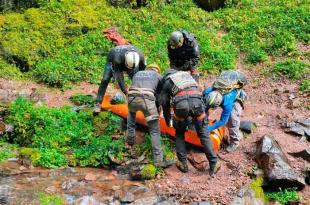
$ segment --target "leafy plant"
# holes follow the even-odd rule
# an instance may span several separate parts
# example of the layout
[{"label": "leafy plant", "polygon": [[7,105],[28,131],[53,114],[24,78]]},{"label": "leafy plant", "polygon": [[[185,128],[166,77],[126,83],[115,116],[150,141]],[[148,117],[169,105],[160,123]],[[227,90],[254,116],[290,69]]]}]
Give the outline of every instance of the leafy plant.
[{"label": "leafy plant", "polygon": [[42,193],[38,193],[38,198],[41,205],[63,205],[65,202],[64,198],[62,196],[58,195],[53,195]]},{"label": "leafy plant", "polygon": [[9,158],[13,158],[17,156],[17,146],[15,145],[10,144],[3,142],[0,141],[0,162]]},{"label": "leafy plant", "polygon": [[287,189],[281,190],[278,192],[267,192],[266,195],[269,198],[277,201],[284,205],[291,201],[301,201],[301,197],[298,194],[296,190],[298,189],[294,188],[289,188]]},{"label": "leafy plant", "polygon": [[259,177],[261,178],[257,178],[253,180],[249,186],[255,193],[255,197],[259,198],[265,201],[268,201],[268,197],[266,196],[262,187],[263,183],[263,178]]},{"label": "leafy plant", "polygon": [[308,79],[306,79],[301,82],[299,90],[305,93],[309,93],[310,91],[310,80]]},{"label": "leafy plant", "polygon": [[274,67],[273,71],[278,74],[282,74],[287,76],[290,78],[295,80],[303,78],[305,75],[310,73],[309,66],[309,65],[303,62],[298,60],[288,59],[289,60],[279,62],[274,65]]},{"label": "leafy plant", "polygon": [[76,94],[72,96],[71,95],[70,99],[74,104],[79,105],[94,105],[95,103],[95,99],[90,95],[80,94]]},{"label": "leafy plant", "polygon": [[15,127],[13,137],[13,139],[17,144],[28,147],[20,149],[20,155],[28,157],[34,165],[50,168],[64,166],[68,164],[72,165],[89,166],[105,166],[111,164],[110,155],[120,160],[126,155],[124,148],[124,141],[123,137],[114,141],[113,137],[119,129],[118,123],[120,118],[115,116],[108,112],[104,112],[100,114],[101,118],[97,121],[106,125],[99,136],[95,134],[92,114],[85,112],[76,113],[71,111],[69,107],[59,108],[48,108],[45,106],[33,106],[32,103],[22,98],[19,98],[13,102],[10,108],[10,113],[7,120]]}]

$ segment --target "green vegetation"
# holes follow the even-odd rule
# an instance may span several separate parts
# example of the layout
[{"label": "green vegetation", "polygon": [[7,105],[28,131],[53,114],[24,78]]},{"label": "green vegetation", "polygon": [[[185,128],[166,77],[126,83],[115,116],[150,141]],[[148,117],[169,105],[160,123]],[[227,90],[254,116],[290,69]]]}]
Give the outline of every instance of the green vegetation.
[{"label": "green vegetation", "polygon": [[95,99],[90,95],[80,94],[76,94],[72,96],[71,95],[70,100],[76,105],[88,105],[90,106],[95,104]]},{"label": "green vegetation", "polygon": [[267,192],[266,195],[269,198],[277,201],[284,205],[291,201],[295,201],[299,202],[301,201],[301,197],[298,194],[296,190],[298,190],[295,188],[290,189],[281,190],[278,192]]},{"label": "green vegetation", "polygon": [[263,183],[263,178],[255,178],[257,179],[253,180],[249,186],[249,188],[253,190],[255,193],[255,197],[258,198],[259,198],[266,202],[268,201],[268,197],[266,196],[262,187]]},{"label": "green vegetation", "polygon": [[[13,69],[7,69],[10,63],[15,62],[16,66],[25,71],[29,70],[28,76],[52,86],[66,88],[81,81],[88,81],[94,83],[98,83],[101,76],[107,52],[114,46],[103,35],[101,30],[116,26],[123,37],[142,50],[146,55],[148,62],[158,63],[164,70],[169,67],[166,49],[166,42],[169,35],[175,29],[182,28],[194,33],[199,41],[201,53],[200,71],[218,71],[226,69],[234,69],[237,58],[240,52],[246,53],[246,62],[250,63],[265,62],[269,56],[298,57],[300,54],[297,48],[297,43],[301,41],[307,43],[309,39],[310,22],[309,7],[306,0],[295,1],[285,0],[260,1],[248,0],[228,2],[226,8],[210,13],[198,8],[192,0],[174,1],[169,4],[160,3],[153,1],[145,7],[138,9],[112,7],[107,0],[103,1],[91,0],[53,0],[40,2],[41,7],[27,9],[22,13],[7,12],[0,15],[1,66],[9,71],[7,78],[15,77],[14,73],[24,76],[13,65]],[[5,72],[0,71],[0,76],[5,76]]]},{"label": "green vegetation", "polygon": [[279,62],[274,65],[274,72],[278,74],[282,74],[287,76],[292,79],[297,80],[301,79],[307,75],[308,74],[309,76],[310,72],[309,65],[301,61],[289,59],[288,60]]},{"label": "green vegetation", "polygon": [[58,195],[51,195],[43,193],[39,193],[38,196],[38,200],[39,198],[40,205],[61,205],[65,204],[65,200],[62,196]]},{"label": "green vegetation", "polygon": [[[14,157],[19,153],[20,157],[28,159],[36,166],[40,166],[48,168],[54,168],[64,166],[91,166],[95,167],[110,166],[114,164],[112,158],[123,162],[129,154],[125,147],[125,142],[123,134],[120,129],[121,118],[114,115],[109,112],[102,112],[97,116],[93,118],[92,113],[84,112],[75,112],[71,111],[70,107],[56,108],[48,108],[44,105],[36,106],[23,98],[19,98],[10,105],[7,121],[15,127],[13,135],[2,139],[12,141],[22,147],[17,150],[16,146],[5,143],[0,143],[0,161],[10,157]],[[140,154],[145,153],[148,158],[152,161],[152,148],[149,135],[147,135],[145,142],[139,146]],[[171,145],[167,137],[163,137],[162,144],[165,158],[172,159],[174,156]]]},{"label": "green vegetation", "polygon": [[157,173],[157,170],[155,166],[151,164],[147,164],[149,165],[146,165],[142,168],[141,173],[142,179],[146,179],[144,180],[150,179],[154,179]]},{"label": "green vegetation", "polygon": [[108,112],[101,114],[106,116],[105,124],[108,126],[101,135],[96,135],[92,114],[85,112],[78,113],[71,111],[69,107],[57,108],[48,108],[45,106],[33,106],[32,103],[22,98],[19,98],[10,105],[10,113],[7,119],[9,123],[15,127],[13,136],[10,139],[21,146],[28,147],[20,149],[20,155],[30,158],[34,165],[50,168],[68,165],[93,166],[104,166],[110,164],[109,154],[121,160],[125,154],[124,147],[124,141],[123,137],[117,140],[111,138],[117,131],[119,118]]},{"label": "green vegetation", "polygon": [[300,87],[300,91],[304,92],[305,93],[309,93],[310,91],[310,80],[308,79],[306,79],[302,81]]},{"label": "green vegetation", "polygon": [[[163,151],[164,159],[171,160],[175,159],[175,153],[172,151],[174,150],[173,145],[170,141],[169,137],[166,135],[161,135],[161,139],[162,147]],[[138,148],[140,155],[144,153],[149,161],[153,161],[153,156],[152,149],[149,148],[152,147],[151,140],[151,138],[149,134],[148,134],[146,135],[145,136],[144,141],[143,143],[138,145]]]},{"label": "green vegetation", "polygon": [[9,158],[13,158],[17,157],[17,146],[15,145],[10,144],[3,142],[0,141],[0,162]]}]

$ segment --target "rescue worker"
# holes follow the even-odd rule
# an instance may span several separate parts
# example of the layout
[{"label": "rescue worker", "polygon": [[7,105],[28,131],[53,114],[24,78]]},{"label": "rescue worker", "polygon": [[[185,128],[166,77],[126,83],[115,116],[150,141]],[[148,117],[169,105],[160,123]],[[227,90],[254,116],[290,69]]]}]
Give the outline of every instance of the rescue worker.
[{"label": "rescue worker", "polygon": [[132,83],[129,89],[128,98],[128,114],[127,129],[128,133],[126,142],[131,146],[135,144],[135,137],[136,115],[136,111],[142,111],[146,120],[150,132],[152,145],[154,163],[156,167],[157,166],[165,168],[173,164],[171,161],[163,161],[163,153],[161,145],[161,138],[159,124],[159,117],[158,106],[156,106],[156,97],[160,88],[162,78],[160,74],[160,69],[158,65],[154,64],[151,64],[147,66],[146,70],[137,72],[132,79]]},{"label": "rescue worker", "polygon": [[96,105],[94,111],[96,113],[100,112],[100,104],[101,104],[106,91],[108,85],[112,77],[114,77],[123,93],[127,96],[128,92],[124,80],[123,72],[127,73],[130,79],[132,79],[135,73],[140,70],[144,70],[146,66],[145,59],[143,54],[140,50],[135,47],[131,45],[121,45],[113,48],[109,53],[107,57],[107,62],[105,66],[104,74],[99,87],[97,96]]},{"label": "rescue worker", "polygon": [[237,148],[239,144],[243,134],[239,131],[240,125],[240,115],[242,114],[243,106],[246,95],[242,87],[247,84],[247,80],[245,76],[241,73],[237,71],[225,71],[221,73],[221,74],[213,84],[213,85],[203,91],[206,107],[207,112],[220,106],[222,109],[220,120],[216,122],[212,125],[207,128],[207,131],[210,132],[222,126],[227,125],[229,132],[229,144],[226,149],[227,152],[234,152]]},{"label": "rescue worker", "polygon": [[178,159],[177,166],[180,171],[184,172],[188,172],[187,157],[184,135],[187,128],[193,121],[197,134],[199,137],[210,166],[209,173],[212,177],[217,172],[220,167],[220,164],[217,156],[214,151],[212,142],[207,131],[207,120],[201,92],[199,92],[198,85],[191,75],[189,71],[178,71],[170,68],[163,77],[163,85],[158,98],[159,103],[163,106],[163,111],[166,122],[171,126],[172,117],[174,121],[173,125],[176,130],[176,150]]},{"label": "rescue worker", "polygon": [[194,35],[184,30],[179,30],[172,32],[168,41],[168,46],[167,44],[168,51],[168,55],[170,62],[170,67],[173,69],[184,71],[191,71],[191,74],[198,84],[199,82],[199,75],[196,69],[197,66],[199,61],[200,55],[200,53],[198,43]]}]

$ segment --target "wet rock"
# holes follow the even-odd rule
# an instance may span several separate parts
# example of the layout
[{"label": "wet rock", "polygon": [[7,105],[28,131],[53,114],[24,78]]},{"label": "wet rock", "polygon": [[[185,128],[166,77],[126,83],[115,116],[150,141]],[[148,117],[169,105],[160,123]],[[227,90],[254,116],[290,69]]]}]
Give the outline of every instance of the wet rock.
[{"label": "wet rock", "polygon": [[97,177],[95,177],[97,176],[92,173],[87,173],[85,177],[85,180],[89,181],[93,181],[96,180]]},{"label": "wet rock", "polygon": [[92,196],[84,196],[80,198],[75,201],[74,204],[79,205],[103,205],[103,203],[101,203],[98,201],[97,200],[97,199]]},{"label": "wet rock", "polygon": [[251,121],[241,121],[240,124],[240,130],[250,134],[250,132],[251,134],[256,127],[256,124]]},{"label": "wet rock", "polygon": [[141,198],[136,200],[131,204],[133,205],[149,205],[156,204],[159,200],[157,196],[151,196],[149,197]]},{"label": "wet rock", "polygon": [[255,193],[253,190],[246,186],[247,187],[242,188],[239,192],[235,198],[234,196],[234,198],[230,204],[231,205],[263,205],[265,204],[263,200],[259,198],[256,198]]},{"label": "wet rock", "polygon": [[128,192],[124,195],[126,196],[124,196],[119,200],[123,203],[130,203],[134,201],[135,199],[135,197],[132,193]]},{"label": "wet rock", "polygon": [[213,203],[209,202],[196,202],[192,203],[192,205],[213,205]]},{"label": "wet rock", "polygon": [[54,194],[56,191],[56,187],[52,186],[50,186],[46,188],[45,191],[46,193],[50,194]]},{"label": "wet rock", "polygon": [[70,180],[63,182],[61,186],[63,190],[68,190],[72,188],[74,186],[78,184],[78,181],[75,179],[70,179]]},{"label": "wet rock", "polygon": [[290,165],[288,159],[285,155],[277,141],[271,136],[265,135],[257,142],[256,159],[260,168],[264,170],[264,188],[268,190],[277,190],[280,188],[284,189],[287,188],[297,187],[298,190],[302,190],[305,186],[304,180],[299,177],[294,171]]},{"label": "wet rock", "polygon": [[287,153],[295,157],[299,157],[302,158],[307,161],[310,162],[310,148],[299,152],[291,153]]}]

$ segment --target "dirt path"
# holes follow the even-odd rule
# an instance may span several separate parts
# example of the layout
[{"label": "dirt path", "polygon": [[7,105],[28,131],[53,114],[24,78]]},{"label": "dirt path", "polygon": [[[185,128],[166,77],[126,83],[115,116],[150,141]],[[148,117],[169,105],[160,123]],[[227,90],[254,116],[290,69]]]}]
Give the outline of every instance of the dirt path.
[{"label": "dirt path", "polygon": [[[177,198],[184,203],[192,201],[214,201],[221,204],[228,204],[240,189],[251,180],[247,173],[251,171],[255,166],[254,158],[252,154],[255,148],[255,142],[262,136],[266,134],[273,135],[278,141],[286,153],[300,151],[310,147],[310,142],[300,142],[298,137],[284,133],[281,127],[282,122],[310,116],[310,112],[306,107],[309,102],[309,96],[300,94],[296,83],[283,79],[276,81],[259,74],[258,70],[248,70],[241,65],[237,66],[246,74],[249,80],[249,84],[245,89],[248,95],[249,99],[246,103],[246,107],[241,120],[251,120],[257,124],[257,129],[249,136],[241,142],[240,146],[236,152],[231,154],[227,154],[223,151],[219,151],[219,155],[230,163],[222,161],[222,167],[215,178],[210,178],[207,173],[197,172],[194,168],[190,166],[190,172],[186,174],[179,172],[176,167],[172,167],[166,170],[166,176],[158,180],[153,184],[158,188],[160,194],[167,194]],[[62,92],[58,90],[52,89],[30,82],[17,82],[0,79],[0,89],[5,90],[10,88],[14,91],[22,90],[28,88],[24,92],[29,94],[34,93],[39,93],[48,106],[53,107],[61,106],[70,103],[69,98],[72,94],[81,93],[95,95],[99,86],[84,83],[72,89]],[[299,172],[305,167],[305,161],[287,155],[295,171]],[[304,200],[310,199],[310,189],[308,185],[301,193]],[[210,86],[215,76],[210,75],[204,81]],[[109,86],[107,93],[115,93],[115,89],[111,86]]]}]

